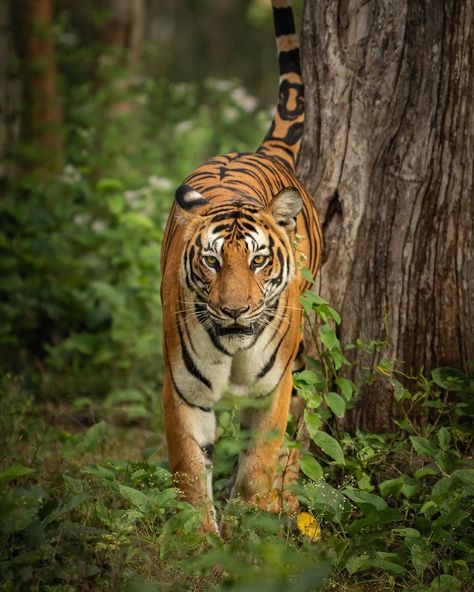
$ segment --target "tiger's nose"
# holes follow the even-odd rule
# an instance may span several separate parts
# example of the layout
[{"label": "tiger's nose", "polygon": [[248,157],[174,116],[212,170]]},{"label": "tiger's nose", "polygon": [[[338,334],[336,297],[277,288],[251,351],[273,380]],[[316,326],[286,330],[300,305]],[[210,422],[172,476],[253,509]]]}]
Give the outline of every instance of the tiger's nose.
[{"label": "tiger's nose", "polygon": [[221,307],[221,311],[228,316],[229,316],[235,320],[236,320],[250,309],[250,305],[245,307],[235,308]]}]

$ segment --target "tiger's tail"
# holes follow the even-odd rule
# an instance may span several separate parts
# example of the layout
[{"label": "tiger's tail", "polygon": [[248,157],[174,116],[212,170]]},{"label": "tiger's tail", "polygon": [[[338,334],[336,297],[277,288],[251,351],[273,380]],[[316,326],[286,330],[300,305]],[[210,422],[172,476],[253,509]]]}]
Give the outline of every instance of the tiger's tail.
[{"label": "tiger's tail", "polygon": [[277,108],[269,130],[257,152],[276,158],[284,163],[290,170],[294,171],[303,131],[304,115],[304,89],[300,66],[299,42],[295,29],[291,0],[272,0],[273,17],[278,56],[280,77],[279,82],[279,98]]}]

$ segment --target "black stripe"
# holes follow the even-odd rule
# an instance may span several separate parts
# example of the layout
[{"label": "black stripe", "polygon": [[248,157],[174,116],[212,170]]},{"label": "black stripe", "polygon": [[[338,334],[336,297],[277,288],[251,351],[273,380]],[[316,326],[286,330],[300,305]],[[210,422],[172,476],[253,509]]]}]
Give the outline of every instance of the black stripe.
[{"label": "black stripe", "polygon": [[212,462],[215,445],[211,443],[208,443],[201,447],[201,449],[206,460]]},{"label": "black stripe", "polygon": [[[219,342],[215,334],[213,333],[212,328],[207,327],[205,321],[208,319],[203,319],[202,315],[199,315],[198,318],[199,323],[201,324],[209,336],[214,346],[222,353],[228,356],[233,355],[225,349]],[[203,311],[204,307],[196,305],[196,311]]]},{"label": "black stripe", "polygon": [[178,326],[180,340],[183,357],[183,361],[188,372],[197,379],[209,389],[212,391],[212,386],[209,380],[200,373],[186,347],[180,327]]},{"label": "black stripe", "polygon": [[295,72],[293,73],[301,74],[300,65],[299,49],[298,48],[279,53],[278,58],[279,63],[280,75]]},{"label": "black stripe", "polygon": [[302,339],[299,344],[298,350],[296,356],[297,357],[301,356],[304,352],[305,348],[304,347],[304,343]]},{"label": "black stripe", "polygon": [[176,392],[180,399],[190,407],[197,408],[205,412],[211,412],[212,410],[211,408],[194,404],[188,401],[187,399],[178,388],[173,376],[169,362],[168,354],[165,346],[165,358],[166,366],[168,370],[173,386]]},{"label": "black stripe", "polygon": [[246,214],[240,210],[235,210],[225,214],[219,214],[210,219],[210,223],[214,223],[229,219],[229,218],[234,219],[244,219],[249,221],[255,223],[255,218]]},{"label": "black stripe", "polygon": [[[260,371],[257,376],[258,380],[262,378],[270,371],[273,366],[275,362],[276,357],[281,345],[289,330],[291,325],[292,324],[288,323],[286,330],[276,347],[268,361]],[[278,325],[281,326],[281,321]]]},{"label": "black stripe", "polygon": [[216,233],[227,232],[231,230],[231,225],[229,224],[222,224],[213,228],[213,233]]},{"label": "black stripe", "polygon": [[273,7],[273,16],[274,22],[275,36],[278,37],[282,35],[295,34],[295,27],[292,10],[291,6],[287,7]]},{"label": "black stripe", "polygon": [[189,406],[195,408],[197,408],[205,412],[210,412],[213,410],[209,407],[206,407],[194,404],[188,401],[181,392],[178,388],[174,380],[173,376],[170,371],[170,373],[171,379],[175,390],[179,397]]}]

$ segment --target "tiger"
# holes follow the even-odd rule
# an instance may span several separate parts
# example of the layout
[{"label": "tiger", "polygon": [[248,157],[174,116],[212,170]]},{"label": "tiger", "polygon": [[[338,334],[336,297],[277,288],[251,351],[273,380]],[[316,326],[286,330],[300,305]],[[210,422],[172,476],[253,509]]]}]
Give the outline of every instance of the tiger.
[{"label": "tiger", "polygon": [[243,410],[241,422],[254,435],[248,449],[240,456],[230,499],[238,498],[257,507],[274,511],[274,485],[292,397],[292,370],[301,348],[303,332],[299,295],[310,286],[301,268],[308,268],[314,278],[318,269],[322,245],[321,229],[312,199],[294,173],[303,130],[304,116],[304,91],[300,66],[299,47],[290,0],[271,0],[279,66],[279,101],[268,132],[254,154],[233,152],[216,156],[196,168],[177,189],[164,233],[161,256],[165,375],[163,389],[163,401],[169,465],[182,498],[200,510],[203,531],[219,534],[212,488],[212,464],[216,435],[215,405],[227,392],[236,397],[250,397],[263,404]]}]

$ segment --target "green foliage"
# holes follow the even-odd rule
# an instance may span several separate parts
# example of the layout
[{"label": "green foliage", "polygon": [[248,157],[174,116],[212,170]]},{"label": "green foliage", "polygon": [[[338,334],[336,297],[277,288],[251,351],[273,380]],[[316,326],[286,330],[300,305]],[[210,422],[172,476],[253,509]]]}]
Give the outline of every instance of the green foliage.
[{"label": "green foliage", "polygon": [[[370,590],[374,576],[390,590],[400,588],[425,592],[450,588],[456,590],[470,585],[474,558],[474,529],[472,523],[474,507],[474,464],[473,460],[474,428],[472,403],[473,377],[451,368],[434,369],[431,381],[422,376],[401,382],[394,364],[385,358],[373,368],[385,379],[387,391],[392,392],[403,419],[397,422],[397,430],[387,434],[341,433],[338,421],[352,405],[357,391],[355,385],[340,373],[348,364],[340,345],[335,328],[340,321],[339,315],[321,298],[306,292],[302,298],[302,304],[315,339],[318,357],[307,359],[309,369],[297,374],[295,385],[300,395],[306,400],[305,423],[315,448],[312,456],[304,454],[299,464],[310,481],[298,488],[299,498],[319,521],[335,556],[333,580],[356,590]],[[360,343],[358,347],[374,347]]]},{"label": "green foliage", "polygon": [[315,370],[301,372],[295,383],[307,399],[306,425],[315,446],[301,455],[302,480],[295,490],[301,505],[321,526],[322,537],[315,542],[297,530],[293,517],[261,513],[238,502],[226,505],[234,460],[252,435],[240,432],[237,412],[223,408],[219,415],[220,437],[216,445],[215,490],[221,518],[230,536],[226,543],[199,532],[200,515],[194,508],[179,500],[165,462],[152,459],[163,459],[162,433],[153,429],[160,410],[135,390],[116,390],[94,413],[95,423],[86,428],[76,422],[90,402],[79,398],[66,417],[48,414],[17,379],[4,379],[0,410],[2,447],[7,453],[0,466],[0,579],[4,590],[44,589],[67,590],[166,590],[177,589],[245,591],[263,589],[269,592],[336,589],[359,592],[405,589],[420,592],[469,589],[474,560],[474,530],[472,524],[474,505],[473,420],[465,401],[470,395],[471,376],[462,375],[465,388],[452,391],[440,390],[436,371],[431,381],[421,377],[404,386],[402,398],[396,372],[384,376],[399,404],[410,408],[413,402],[430,413],[422,424],[409,417],[390,434],[357,433],[353,435],[337,430],[338,414],[325,402],[327,393],[334,392],[351,405],[356,387],[336,371],[331,353],[322,348],[316,360],[307,360]]},{"label": "green foliage", "polygon": [[[112,83],[121,80],[122,74],[114,70],[110,75],[112,82],[94,94],[91,81],[77,82],[66,106],[72,129],[68,144],[69,162],[61,175],[45,184],[25,177],[10,186],[0,205],[0,363],[3,369],[24,370],[29,364],[41,368],[41,389],[60,397],[70,393],[88,396],[110,394],[125,388],[143,397],[150,386],[159,387],[162,369],[160,285],[160,244],[174,189],[195,166],[217,152],[247,148],[258,144],[269,121],[268,113],[257,110],[257,101],[235,82],[208,80],[201,86],[139,79],[122,98]],[[125,111],[113,112],[124,101]],[[37,372],[30,375],[37,382]]]}]

